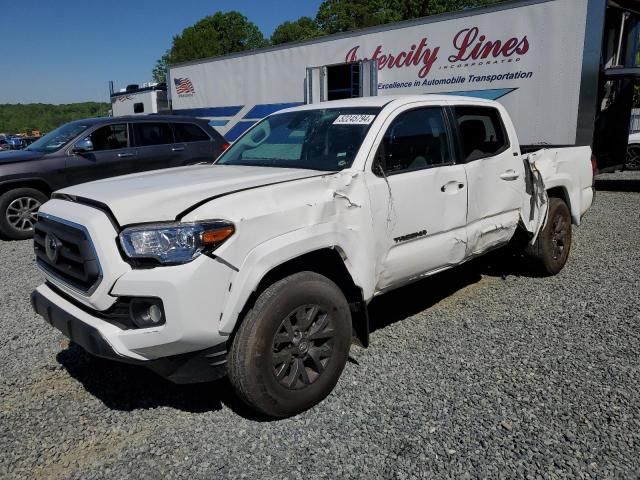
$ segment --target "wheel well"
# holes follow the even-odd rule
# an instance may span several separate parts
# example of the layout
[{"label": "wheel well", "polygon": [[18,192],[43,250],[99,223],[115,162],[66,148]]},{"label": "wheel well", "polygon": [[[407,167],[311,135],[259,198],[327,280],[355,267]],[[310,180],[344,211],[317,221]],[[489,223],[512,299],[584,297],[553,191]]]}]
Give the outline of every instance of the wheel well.
[{"label": "wheel well", "polygon": [[41,180],[20,180],[16,181],[13,181],[9,183],[0,184],[0,195],[12,190],[19,188],[32,188],[37,190],[41,192],[50,197],[52,191],[48,184]]},{"label": "wheel well", "polygon": [[547,193],[549,197],[558,198],[562,200],[566,203],[569,208],[570,212],[571,210],[571,204],[566,189],[563,187],[555,187],[548,190],[547,189]]},{"label": "wheel well", "polygon": [[345,265],[343,260],[338,250],[334,248],[328,248],[305,254],[284,263],[274,268],[265,275],[259,284],[257,290],[258,294],[260,293],[270,285],[292,274],[302,271],[311,271],[317,273],[326,277],[333,281],[342,291],[347,299],[350,303],[362,300],[362,294],[359,288],[355,284]]},{"label": "wheel well", "polygon": [[356,285],[345,265],[339,249],[334,248],[326,248],[304,254],[275,267],[262,278],[257,287],[248,300],[240,315],[240,321],[235,325],[236,330],[247,312],[254,304],[260,294],[272,284],[295,273],[303,271],[310,271],[325,276],[336,284],[344,294],[350,306],[352,313],[354,335],[362,346],[368,346],[368,336],[369,330],[367,309],[361,288]]}]

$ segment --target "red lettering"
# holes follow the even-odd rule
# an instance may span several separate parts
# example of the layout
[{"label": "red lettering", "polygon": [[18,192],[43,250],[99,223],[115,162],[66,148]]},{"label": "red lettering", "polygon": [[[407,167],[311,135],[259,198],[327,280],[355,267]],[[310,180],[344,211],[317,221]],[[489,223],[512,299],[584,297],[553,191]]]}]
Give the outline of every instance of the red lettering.
[{"label": "red lettering", "polygon": [[499,40],[494,42],[488,41],[483,47],[481,53],[481,58],[486,59],[490,54],[495,58],[499,56],[502,44]]},{"label": "red lettering", "polygon": [[357,60],[357,52],[359,48],[359,46],[355,46],[348,51],[345,58],[345,62],[348,63],[356,62]]},{"label": "red lettering", "polygon": [[456,48],[458,52],[457,55],[452,55],[448,57],[449,62],[464,61],[468,60],[469,56],[464,57],[467,50],[473,41],[475,41],[479,31],[477,27],[474,27],[470,29],[464,29],[457,33],[454,38],[453,42],[454,48]]},{"label": "red lettering", "polygon": [[419,71],[419,78],[425,78],[428,74],[436,60],[437,60],[437,56],[439,51],[439,47],[437,47],[431,51],[428,49],[426,50],[423,61],[424,65]]},{"label": "red lettering", "polygon": [[417,45],[413,44],[408,54],[407,55],[406,60],[404,64],[404,66],[408,66],[411,64],[413,55],[414,55],[416,46]]},{"label": "red lettering", "polygon": [[395,58],[393,55],[389,54],[388,56],[388,60],[386,64],[386,65],[389,69],[394,68],[394,62]]},{"label": "red lettering", "polygon": [[[378,69],[381,70],[385,68],[389,69],[409,67],[413,66],[419,67],[418,74],[419,78],[423,78],[428,75],[438,58],[440,47],[427,48],[427,38],[423,37],[417,44],[412,44],[408,50],[402,50],[398,52],[389,52],[383,53],[383,45],[378,45],[371,56],[367,58],[377,61]],[[348,63],[363,60],[359,55],[360,46],[356,46],[349,49],[344,59]],[[474,41],[478,33],[476,28],[475,34],[472,32]]]},{"label": "red lettering", "polygon": [[529,49],[529,45],[526,35],[520,42],[516,48],[516,53],[520,54],[518,55],[523,55],[527,53]]},{"label": "red lettering", "polygon": [[423,48],[426,46],[426,38],[422,38],[414,54],[413,59],[413,65],[417,66],[421,61],[422,53]]},{"label": "red lettering", "polygon": [[506,40],[488,40],[484,34],[480,34],[478,27],[461,29],[453,38],[453,46],[456,52],[448,57],[449,63],[464,62],[471,60],[504,57],[509,57],[515,54],[519,55],[523,55],[527,53],[529,49],[529,42],[525,35],[520,41],[517,37],[513,37]]},{"label": "red lettering", "polygon": [[515,53],[515,47],[517,46],[518,42],[517,38],[510,38],[510,39],[506,41],[502,49],[502,55],[506,57],[508,57]]}]

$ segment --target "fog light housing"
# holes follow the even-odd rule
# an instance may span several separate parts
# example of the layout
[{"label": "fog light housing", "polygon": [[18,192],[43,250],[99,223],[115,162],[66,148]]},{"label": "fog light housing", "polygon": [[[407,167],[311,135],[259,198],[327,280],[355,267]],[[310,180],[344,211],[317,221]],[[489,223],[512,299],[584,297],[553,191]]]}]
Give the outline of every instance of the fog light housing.
[{"label": "fog light housing", "polygon": [[166,320],[162,302],[160,299],[150,298],[141,299],[137,298],[130,301],[130,318],[135,325],[140,328],[147,328],[159,326],[164,324]]}]

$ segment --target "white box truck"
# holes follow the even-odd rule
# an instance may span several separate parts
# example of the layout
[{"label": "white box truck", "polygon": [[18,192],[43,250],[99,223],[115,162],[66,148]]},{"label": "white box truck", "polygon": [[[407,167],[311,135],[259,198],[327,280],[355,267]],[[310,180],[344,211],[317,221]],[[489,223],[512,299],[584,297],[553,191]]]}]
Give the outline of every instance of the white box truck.
[{"label": "white box truck", "polygon": [[110,82],[110,95],[112,116],[118,116],[142,114],[148,114],[169,113],[169,107],[166,84],[162,83],[147,83],[140,86],[136,84],[132,84],[117,92],[114,91],[112,82]]},{"label": "white box truck", "polygon": [[513,118],[521,142],[525,149],[534,150],[544,146],[592,146],[601,171],[614,168],[624,162],[634,81],[640,74],[638,51],[640,8],[638,0],[516,0],[484,8],[472,9],[328,36],[308,41],[174,65],[169,68],[168,89],[173,112],[207,118],[231,142],[260,119],[273,112],[300,104],[363,96],[400,94],[450,93],[497,100],[505,106]]}]

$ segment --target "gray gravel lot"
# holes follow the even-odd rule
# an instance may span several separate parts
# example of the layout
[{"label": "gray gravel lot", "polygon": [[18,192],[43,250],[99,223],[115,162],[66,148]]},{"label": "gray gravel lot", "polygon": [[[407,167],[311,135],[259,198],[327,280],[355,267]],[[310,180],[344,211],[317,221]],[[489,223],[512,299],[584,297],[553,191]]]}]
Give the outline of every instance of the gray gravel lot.
[{"label": "gray gravel lot", "polygon": [[195,386],[172,386],[145,369],[94,359],[67,341],[31,311],[27,295],[42,280],[33,263],[30,242],[0,242],[0,478],[293,478],[611,478],[640,478],[640,294],[640,174],[602,176],[596,204],[574,234],[573,248],[567,268],[554,278],[534,278],[517,261],[494,256],[378,298],[371,307],[375,330],[369,349],[352,348],[351,359],[334,393],[319,406],[294,418],[273,422],[256,421],[234,400],[225,382]]}]

